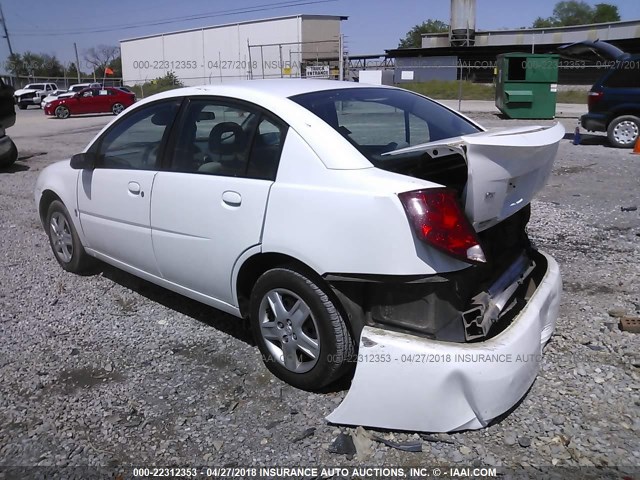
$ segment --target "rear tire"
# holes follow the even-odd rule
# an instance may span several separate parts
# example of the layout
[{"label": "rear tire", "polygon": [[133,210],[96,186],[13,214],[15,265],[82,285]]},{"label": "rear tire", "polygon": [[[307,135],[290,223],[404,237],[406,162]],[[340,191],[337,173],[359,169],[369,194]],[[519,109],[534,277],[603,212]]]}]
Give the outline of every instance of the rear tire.
[{"label": "rear tire", "polygon": [[293,386],[305,390],[317,390],[338,380],[347,372],[354,353],[354,344],[345,322],[327,292],[310,278],[289,268],[275,268],[263,274],[257,281],[251,293],[250,310],[250,322],[254,337],[268,369],[279,378]]},{"label": "rear tire", "polygon": [[49,206],[46,218],[46,229],[52,250],[57,261],[65,270],[74,273],[80,273],[88,269],[93,263],[92,258],[85,251],[79,239],[73,223],[67,210],[63,203],[58,200],[54,200]]},{"label": "rear tire", "polygon": [[608,127],[607,132],[608,139],[612,146],[619,148],[633,148],[639,137],[640,127],[640,118],[632,115],[622,115],[611,121]]},{"label": "rear tire", "polygon": [[112,107],[112,113],[115,115],[119,115],[125,108],[123,104],[119,103],[115,103]]}]

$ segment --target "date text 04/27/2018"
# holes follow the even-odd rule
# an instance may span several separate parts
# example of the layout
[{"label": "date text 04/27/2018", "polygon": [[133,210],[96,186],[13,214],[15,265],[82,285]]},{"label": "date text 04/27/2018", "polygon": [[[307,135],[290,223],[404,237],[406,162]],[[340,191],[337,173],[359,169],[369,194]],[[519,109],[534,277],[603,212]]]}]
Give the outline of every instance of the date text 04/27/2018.
[{"label": "date text 04/27/2018", "polygon": [[[200,68],[204,68],[205,64],[194,60],[136,60],[131,63],[134,70],[191,70]],[[206,69],[221,70],[258,69],[261,63],[256,60],[249,61],[245,60],[210,60],[206,62]],[[290,69],[294,70],[300,67],[299,63],[294,61],[265,60],[262,63],[262,69]]]}]

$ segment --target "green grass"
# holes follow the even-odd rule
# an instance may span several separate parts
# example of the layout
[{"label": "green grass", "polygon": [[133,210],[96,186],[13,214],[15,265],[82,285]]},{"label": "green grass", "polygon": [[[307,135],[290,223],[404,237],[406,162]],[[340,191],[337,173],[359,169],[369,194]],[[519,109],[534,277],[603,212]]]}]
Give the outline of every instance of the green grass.
[{"label": "green grass", "polygon": [[[425,95],[438,100],[457,100],[459,96],[460,82],[456,81],[450,81],[433,80],[425,82],[419,82],[403,83],[398,85],[399,87]],[[462,100],[484,100],[495,101],[495,87],[492,85],[474,83],[467,81],[462,81]],[[586,104],[587,98],[587,91],[570,90],[568,91],[560,91],[557,95],[557,103],[563,103]]]},{"label": "green grass", "polygon": [[557,103],[564,103],[585,104],[586,106],[587,100],[588,92],[586,91],[568,90],[570,91],[559,91],[557,94]]},{"label": "green grass", "polygon": [[[453,81],[431,80],[426,82],[415,82],[398,84],[398,86],[439,100],[454,100],[459,98],[460,81]],[[467,81],[462,81],[462,100],[495,100],[495,87],[491,85],[478,84]]]},{"label": "green grass", "polygon": [[136,95],[137,98],[140,99],[145,98],[157,93],[170,90],[181,87],[181,85],[159,85],[148,82],[141,86],[137,85],[129,87]]}]

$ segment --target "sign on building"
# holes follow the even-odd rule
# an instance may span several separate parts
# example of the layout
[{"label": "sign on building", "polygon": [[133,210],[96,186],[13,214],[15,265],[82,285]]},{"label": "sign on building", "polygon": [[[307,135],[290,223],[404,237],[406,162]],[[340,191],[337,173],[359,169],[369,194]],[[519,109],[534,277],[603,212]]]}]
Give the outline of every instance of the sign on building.
[{"label": "sign on building", "polygon": [[308,65],[310,66],[306,66],[305,72],[306,74],[306,78],[325,79],[330,79],[330,70],[329,66]]}]

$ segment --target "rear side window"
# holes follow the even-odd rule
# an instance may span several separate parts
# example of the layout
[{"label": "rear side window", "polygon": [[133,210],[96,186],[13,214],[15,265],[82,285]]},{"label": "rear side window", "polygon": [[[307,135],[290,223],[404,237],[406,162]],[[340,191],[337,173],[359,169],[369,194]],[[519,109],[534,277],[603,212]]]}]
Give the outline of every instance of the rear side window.
[{"label": "rear side window", "polygon": [[383,154],[411,146],[479,132],[479,128],[461,116],[430,100],[405,90],[380,88],[355,88],[315,92],[291,97],[291,99],[306,108],[325,121],[357,148],[370,161],[375,165],[379,165],[381,161],[388,162],[389,158],[384,158]]},{"label": "rear side window", "polygon": [[286,127],[254,106],[229,102],[224,99],[191,99],[182,117],[181,125],[176,138],[176,143],[171,166],[172,171],[210,175],[240,177],[270,180],[275,179]]},{"label": "rear side window", "polygon": [[617,66],[604,82],[603,85],[610,88],[640,88],[640,60],[636,60],[634,61],[624,61],[618,62]]}]

